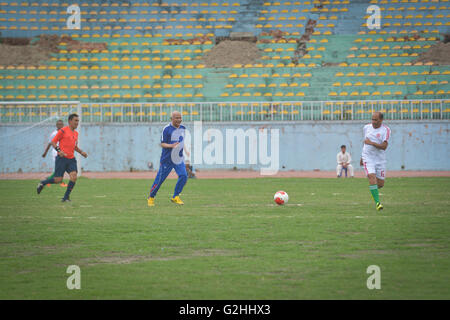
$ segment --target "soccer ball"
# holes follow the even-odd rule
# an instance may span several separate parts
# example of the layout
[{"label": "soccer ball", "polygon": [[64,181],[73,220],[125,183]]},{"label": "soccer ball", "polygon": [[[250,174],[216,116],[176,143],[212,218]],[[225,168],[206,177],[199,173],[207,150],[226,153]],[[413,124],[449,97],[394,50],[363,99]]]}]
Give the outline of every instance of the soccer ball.
[{"label": "soccer ball", "polygon": [[274,196],[274,200],[278,205],[282,205],[287,203],[289,199],[289,197],[287,193],[283,191],[277,191]]}]

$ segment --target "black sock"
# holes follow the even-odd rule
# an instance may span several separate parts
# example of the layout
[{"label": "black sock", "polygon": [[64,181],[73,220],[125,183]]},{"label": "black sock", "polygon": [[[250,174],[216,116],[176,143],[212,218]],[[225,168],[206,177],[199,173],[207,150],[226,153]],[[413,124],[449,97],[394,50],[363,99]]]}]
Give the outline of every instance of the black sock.
[{"label": "black sock", "polygon": [[41,181],[42,184],[45,185],[50,184],[54,184],[55,182],[53,176],[52,178],[46,179]]},{"label": "black sock", "polygon": [[71,192],[75,185],[75,182],[69,181],[64,197],[64,199],[69,199],[69,196]]}]

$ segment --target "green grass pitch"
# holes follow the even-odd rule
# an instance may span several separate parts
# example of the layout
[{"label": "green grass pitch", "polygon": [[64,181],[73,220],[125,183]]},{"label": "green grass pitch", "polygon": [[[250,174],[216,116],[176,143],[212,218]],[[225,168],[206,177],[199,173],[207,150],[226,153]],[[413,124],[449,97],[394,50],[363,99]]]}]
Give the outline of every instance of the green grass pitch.
[{"label": "green grass pitch", "polygon": [[[46,189],[38,196],[35,188],[38,181],[0,181],[0,299],[450,299],[450,293],[450,178],[388,178],[380,196],[386,210],[376,212],[366,179],[324,179],[268,178],[233,180],[189,180],[182,195],[185,205],[177,206],[169,201],[176,180],[167,180],[160,190],[154,208],[147,207],[146,198],[152,180],[101,180],[81,178],[73,191],[71,204],[59,202],[65,190],[56,184]],[[78,265],[81,269],[81,290],[67,290],[68,265]],[[366,285],[369,275],[366,270],[372,264],[381,268],[381,290],[369,290]],[[286,206],[276,206],[272,199],[277,190],[287,191],[291,199]]]}]

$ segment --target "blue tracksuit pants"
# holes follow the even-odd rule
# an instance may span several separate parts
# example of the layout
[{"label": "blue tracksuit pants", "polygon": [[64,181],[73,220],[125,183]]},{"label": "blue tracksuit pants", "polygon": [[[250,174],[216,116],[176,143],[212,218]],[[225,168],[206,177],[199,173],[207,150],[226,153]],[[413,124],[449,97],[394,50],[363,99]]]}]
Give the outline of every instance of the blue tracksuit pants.
[{"label": "blue tracksuit pants", "polygon": [[176,165],[172,163],[161,163],[159,170],[150,191],[149,197],[155,197],[160,187],[167,177],[174,168],[178,176],[178,180],[176,184],[173,197],[177,196],[181,193],[183,188],[187,181],[187,175],[186,168],[184,162],[179,163],[181,164]]}]

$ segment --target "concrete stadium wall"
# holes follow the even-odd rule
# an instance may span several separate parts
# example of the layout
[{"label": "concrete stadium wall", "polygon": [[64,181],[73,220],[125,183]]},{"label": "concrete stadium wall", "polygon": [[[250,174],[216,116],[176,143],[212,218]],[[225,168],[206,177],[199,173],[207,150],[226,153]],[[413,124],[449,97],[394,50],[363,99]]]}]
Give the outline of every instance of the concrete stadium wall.
[{"label": "concrete stadium wall", "polygon": [[[323,171],[334,170],[336,166],[336,156],[342,144],[347,145],[347,150],[351,153],[354,167],[359,171],[359,162],[362,146],[362,126],[368,122],[321,122],[272,123],[268,122],[252,123],[202,123],[201,131],[193,132],[194,123],[183,123],[190,130],[192,145],[192,160],[197,168],[211,169],[218,168],[242,168],[258,170],[270,166],[262,158],[260,148],[263,142],[261,134],[265,128],[269,134],[267,156],[276,151],[275,144],[270,143],[270,137],[276,137],[276,129],[279,133],[279,170],[311,170],[318,169]],[[92,171],[116,171],[149,170],[148,164],[153,162],[153,168],[158,170],[161,151],[159,144],[161,130],[166,123],[109,124],[84,124],[80,131],[80,147],[88,153],[89,157],[81,161],[83,170]],[[387,152],[387,170],[450,170],[449,121],[385,121],[392,131],[392,136]],[[23,125],[0,125],[0,172],[48,172],[54,170],[51,155],[47,155],[45,159],[41,157],[50,134],[54,127],[50,125],[30,128]],[[238,133],[237,129],[242,129],[252,136],[251,144],[241,148],[245,154],[244,164],[238,164],[237,152],[237,142],[228,138],[227,133]],[[231,152],[230,145],[234,141],[234,161],[226,161]],[[220,148],[214,144],[222,139],[224,145]],[[256,160],[249,155],[256,156]],[[215,146],[217,150],[212,152]]]}]

